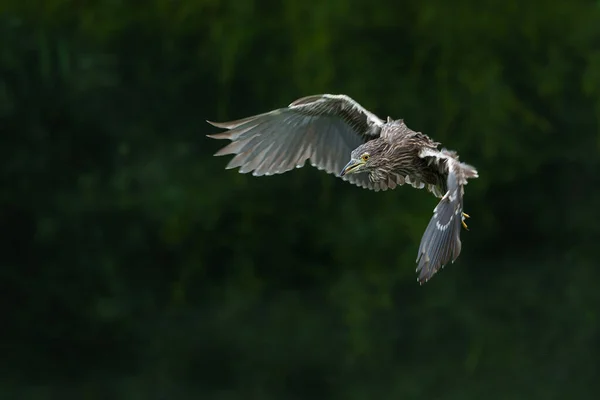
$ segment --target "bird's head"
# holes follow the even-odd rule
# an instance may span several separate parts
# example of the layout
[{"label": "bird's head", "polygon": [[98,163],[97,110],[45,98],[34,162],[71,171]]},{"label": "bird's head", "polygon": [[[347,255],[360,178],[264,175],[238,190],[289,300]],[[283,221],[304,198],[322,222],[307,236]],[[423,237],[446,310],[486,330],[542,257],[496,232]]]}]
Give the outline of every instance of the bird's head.
[{"label": "bird's head", "polygon": [[380,163],[382,154],[384,149],[384,144],[378,140],[371,140],[358,147],[351,152],[351,159],[341,171],[339,176],[363,172],[370,172],[377,168]]}]

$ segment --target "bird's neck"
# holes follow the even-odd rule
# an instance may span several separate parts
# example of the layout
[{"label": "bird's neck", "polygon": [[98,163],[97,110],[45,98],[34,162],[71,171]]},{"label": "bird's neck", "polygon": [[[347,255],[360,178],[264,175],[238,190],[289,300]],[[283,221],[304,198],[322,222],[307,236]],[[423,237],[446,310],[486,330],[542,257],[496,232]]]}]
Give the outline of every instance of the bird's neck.
[{"label": "bird's neck", "polygon": [[369,173],[369,178],[372,182],[376,182],[388,180],[391,174],[391,172],[384,168],[378,168],[371,170]]}]

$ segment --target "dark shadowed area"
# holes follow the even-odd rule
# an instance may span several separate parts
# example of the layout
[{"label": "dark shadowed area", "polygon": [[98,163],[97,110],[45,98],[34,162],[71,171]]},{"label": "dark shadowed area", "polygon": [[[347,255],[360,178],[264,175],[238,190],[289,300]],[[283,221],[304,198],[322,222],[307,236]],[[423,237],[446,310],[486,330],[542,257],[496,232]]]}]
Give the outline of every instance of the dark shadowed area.
[{"label": "dark shadowed area", "polygon": [[[600,235],[600,7],[598,1],[361,1],[155,0],[146,2],[49,0],[37,3],[7,0],[0,5],[0,225],[2,229],[0,255],[0,399],[204,399],[208,400],[367,399],[593,399],[600,389],[600,267],[597,260]],[[382,118],[403,118],[410,128],[430,135],[480,172],[465,188],[464,205],[470,231],[462,230],[462,255],[421,287],[416,281],[415,264],[419,243],[438,200],[428,192],[407,186],[380,193],[364,190],[309,166],[281,175],[259,178],[224,169],[231,156],[212,157],[225,143],[204,136],[219,131],[204,120],[227,121],[283,107],[300,97],[321,93],[345,93]]]}]

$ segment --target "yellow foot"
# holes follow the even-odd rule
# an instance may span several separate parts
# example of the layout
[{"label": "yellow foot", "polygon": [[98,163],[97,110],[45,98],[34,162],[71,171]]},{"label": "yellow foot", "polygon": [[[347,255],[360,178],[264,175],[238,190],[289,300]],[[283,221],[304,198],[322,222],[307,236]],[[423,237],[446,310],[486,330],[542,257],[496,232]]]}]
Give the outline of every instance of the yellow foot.
[{"label": "yellow foot", "polygon": [[463,212],[462,215],[462,225],[465,229],[469,230],[467,224],[463,221],[466,221],[464,220],[471,217],[467,214]]}]

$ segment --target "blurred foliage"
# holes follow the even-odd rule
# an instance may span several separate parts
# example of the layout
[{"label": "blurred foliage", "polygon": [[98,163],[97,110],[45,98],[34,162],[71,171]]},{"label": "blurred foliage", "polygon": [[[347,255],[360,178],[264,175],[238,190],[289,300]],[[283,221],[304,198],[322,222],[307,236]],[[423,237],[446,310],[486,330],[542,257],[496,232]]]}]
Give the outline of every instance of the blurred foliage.
[{"label": "blurred foliage", "polygon": [[[145,2],[48,0],[40,3],[5,0],[0,7],[0,128],[2,255],[2,361],[1,398],[155,399],[370,399],[374,398],[499,399],[591,398],[598,390],[599,293],[596,243],[600,235],[600,8],[596,2],[499,2],[470,0],[413,2],[200,0],[196,1],[155,0]],[[259,179],[224,170],[226,159],[211,156],[221,144],[203,136],[214,131],[204,120],[229,120],[281,107],[302,96],[318,93],[346,93],[382,117],[404,118],[412,129],[426,132],[478,168],[481,177],[467,185],[465,202],[472,230],[463,232],[462,256],[422,288],[416,283],[413,259],[436,200],[424,192],[405,188],[380,194],[364,191],[309,167],[279,176]]]}]

